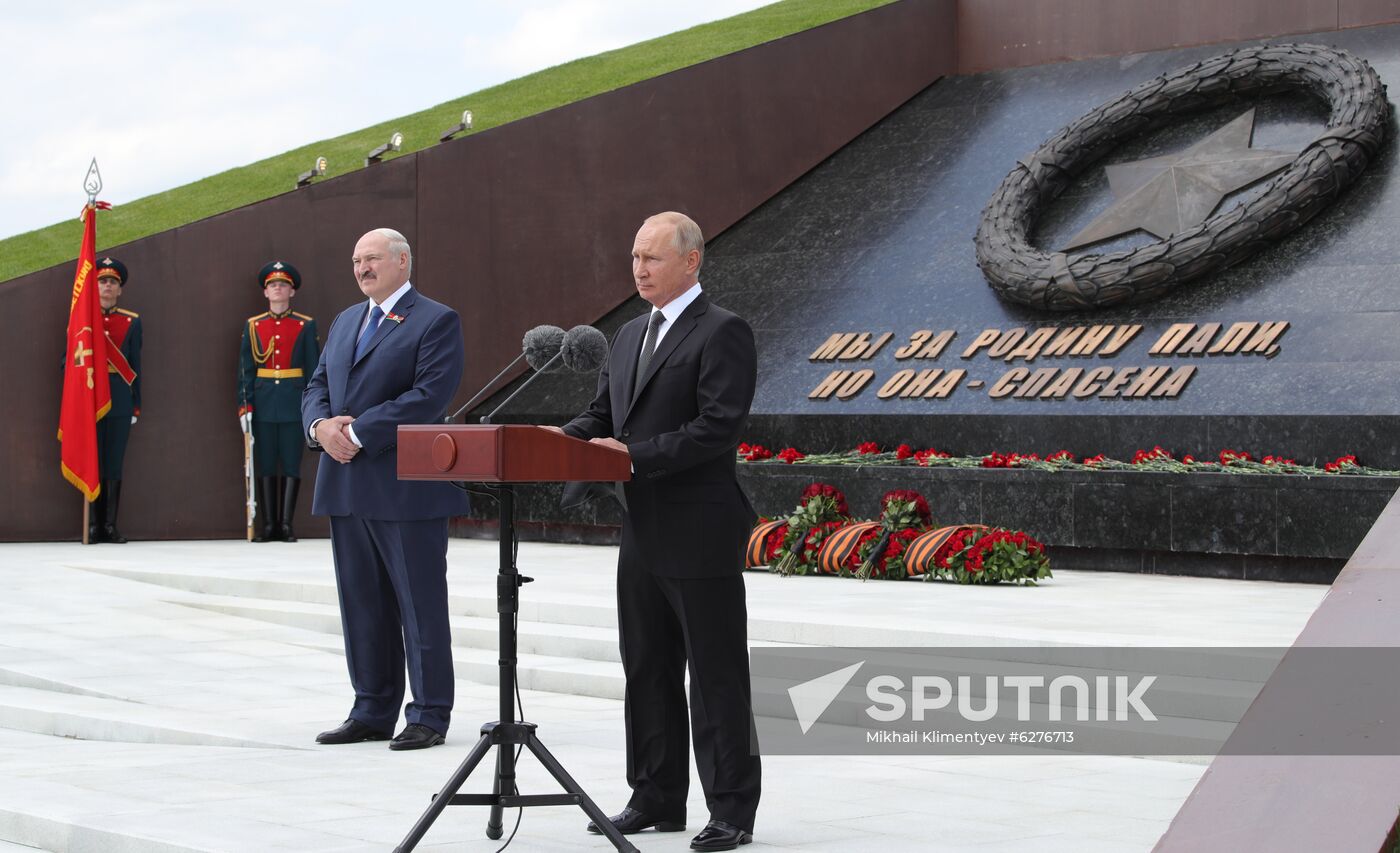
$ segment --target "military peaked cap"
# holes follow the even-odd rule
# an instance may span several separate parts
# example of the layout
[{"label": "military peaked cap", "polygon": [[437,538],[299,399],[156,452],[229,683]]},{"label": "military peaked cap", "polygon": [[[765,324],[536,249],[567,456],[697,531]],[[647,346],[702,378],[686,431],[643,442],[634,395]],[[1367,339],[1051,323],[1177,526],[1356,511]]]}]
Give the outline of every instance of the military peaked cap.
[{"label": "military peaked cap", "polygon": [[260,271],[258,277],[258,287],[263,288],[275,281],[287,281],[296,291],[301,285],[301,276],[294,266],[284,261],[275,260],[265,265]]},{"label": "military peaked cap", "polygon": [[128,273],[126,266],[120,261],[110,257],[104,257],[97,261],[96,272],[96,278],[113,277],[117,278],[123,287],[127,281]]}]

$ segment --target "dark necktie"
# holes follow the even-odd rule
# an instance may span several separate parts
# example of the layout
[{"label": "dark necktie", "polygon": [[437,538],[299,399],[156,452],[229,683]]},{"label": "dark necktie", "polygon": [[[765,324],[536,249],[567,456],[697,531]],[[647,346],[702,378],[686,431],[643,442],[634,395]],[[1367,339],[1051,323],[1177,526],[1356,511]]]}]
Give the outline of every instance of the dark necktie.
[{"label": "dark necktie", "polygon": [[656,350],[660,327],[665,320],[665,315],[659,310],[654,310],[651,315],[642,348],[634,384],[634,398],[640,389],[649,364]]},{"label": "dark necktie", "polygon": [[370,309],[369,321],[358,340],[355,351],[355,360],[358,361],[370,342],[384,314],[380,306],[375,305]]}]

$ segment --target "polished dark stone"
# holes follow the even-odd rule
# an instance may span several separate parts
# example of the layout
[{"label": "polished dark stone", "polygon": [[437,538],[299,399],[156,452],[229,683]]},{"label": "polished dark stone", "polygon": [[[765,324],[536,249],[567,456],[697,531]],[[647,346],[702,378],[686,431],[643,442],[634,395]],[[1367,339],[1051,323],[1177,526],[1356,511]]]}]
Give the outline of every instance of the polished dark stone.
[{"label": "polished dark stone", "polygon": [[[1280,475],[1192,474],[1128,471],[1062,471],[932,468],[881,466],[792,466],[770,463],[740,466],[740,481],[761,515],[789,515],[803,487],[813,482],[826,482],[843,490],[856,517],[875,517],[880,496],[891,489],[913,489],[927,497],[937,524],[978,523],[1026,530],[1049,545],[1073,548],[1078,552],[1128,551],[1224,558],[1217,562],[1226,576],[1241,577],[1245,566],[1232,558],[1284,557],[1331,560],[1349,557],[1400,484],[1400,477],[1305,477]],[[1133,571],[1158,571],[1144,564]]]},{"label": "polished dark stone", "polygon": [[1348,558],[1355,547],[1350,543],[1361,541],[1390,499],[1383,491],[1367,490],[1350,490],[1338,488],[1326,493],[1326,509],[1320,513],[1317,500],[1307,492],[1288,489],[1278,489],[1278,553],[1304,553],[1327,557]]},{"label": "polished dark stone", "polygon": [[[1400,185],[1392,180],[1400,150],[1393,137],[1344,195],[1298,232],[1241,265],[1178,289],[1157,302],[1090,313],[1048,315],[998,301],[976,266],[972,242],[982,208],[1012,165],[1067,123],[1140,82],[1238,45],[1207,46],[946,78],[937,82],[710,242],[701,278],[712,300],[745,316],[755,330],[760,360],[757,393],[745,441],[815,452],[850,449],[860,441],[934,447],[959,455],[1068,450],[1081,457],[1101,453],[1125,460],[1155,445],[1209,459],[1226,447],[1321,464],[1350,452],[1371,466],[1400,469],[1400,334]],[[755,466],[742,471],[761,513],[786,515],[804,483],[823,477],[846,489],[857,514],[871,515],[888,488],[924,489],[939,521],[964,520],[1027,528],[1056,546],[1137,571],[1204,573],[1229,577],[1329,579],[1371,524],[1397,483],[1391,480],[966,471]],[[1194,365],[1200,369],[1179,399],[995,400],[966,384],[944,400],[878,400],[878,385],[900,367],[959,369],[989,385],[1018,362],[958,356],[981,329],[1140,322],[1145,329],[1113,359],[1038,359],[1031,367]],[[1254,146],[1297,151],[1325,127],[1322,102],[1293,92],[1177,118],[1111,151],[1100,165],[1150,157],[1187,148],[1252,103],[1257,109]],[[1146,351],[1172,322],[1290,321],[1277,356],[1152,357]],[[1086,170],[1042,213],[1032,240],[1054,246],[1105,209],[1111,198],[1101,167]],[[594,392],[594,378],[562,373],[543,377],[509,406],[501,421],[562,423],[586,406]],[[613,536],[621,517],[613,506],[558,511],[557,491],[541,488],[522,496],[523,528],[568,537]],[[1385,82],[1400,79],[1400,25],[1289,37],[1346,48],[1370,61]],[[873,360],[838,365],[807,360],[828,334],[840,331],[895,332],[895,339]],[[808,394],[831,369],[872,367],[877,378],[851,401],[809,400]],[[937,361],[896,363],[894,349],[919,328],[958,330],[958,336]],[[635,296],[596,324],[609,335],[648,307]],[[1150,238],[1136,233],[1105,242],[1098,249],[1128,249]],[[1230,195],[1222,210],[1262,191],[1258,183]]]},{"label": "polished dark stone", "polygon": [[[760,415],[836,413],[861,416],[862,433],[872,429],[868,416],[978,415],[983,420],[1039,419],[1046,412],[1096,418],[1207,416],[1213,441],[1224,447],[1273,438],[1267,431],[1235,436],[1222,416],[1362,414],[1393,418],[1400,413],[1400,387],[1380,387],[1400,353],[1400,340],[1384,331],[1395,323],[1400,293],[1400,242],[1392,239],[1400,198],[1388,179],[1397,150],[1390,144],[1355,185],[1309,226],[1257,258],[1209,280],[1190,285],[1155,303],[1081,315],[1042,315],[998,302],[975,267],[970,241],[981,207],[1015,160],[1082,112],[1137,82],[1229,48],[1220,45],[944,79],[938,82],[715,241],[710,254],[782,259],[784,274],[755,276],[748,284],[782,309],[755,308],[751,317],[760,337],[762,374],[755,412]],[[921,327],[958,329],[960,339],[931,367],[967,367],[975,378],[990,383],[1009,365],[980,357],[964,362],[951,352],[983,328],[1080,322],[1142,322],[1147,328],[1111,365],[1195,364],[1202,368],[1179,400],[996,401],[964,388],[945,401],[878,401],[871,387],[849,402],[811,402],[806,396],[831,366],[807,363],[806,357],[829,331],[866,329],[902,333]],[[1146,356],[1147,347],[1171,323],[1276,319],[1292,322],[1277,359],[1244,356],[1159,360]],[[1325,108],[1313,98],[1295,93],[1258,98],[1254,146],[1297,151],[1325,126]],[[1109,199],[1102,169],[1090,169],[1042,217],[1036,238],[1052,245],[1093,218]],[[1181,118],[1114,151],[1103,162],[1123,162],[1182,149],[1239,113],[1242,105]],[[1400,72],[1400,29],[1381,27],[1317,36],[1368,58],[1385,78]],[[1364,451],[1374,465],[1400,465],[1400,453],[1377,442]],[[883,378],[897,369],[890,348],[868,364]],[[1340,435],[1317,455],[1354,452]],[[1226,207],[1261,191],[1257,184],[1225,199]],[[1140,234],[1103,247],[1125,248],[1148,239]],[[1294,453],[1290,445],[1255,446],[1252,451]],[[860,262],[851,266],[830,258],[860,251]],[[859,436],[846,423],[831,425],[851,442]]]},{"label": "polished dark stone", "polygon": [[1277,506],[1276,487],[1246,481],[1233,488],[1182,484],[1171,489],[1172,550],[1188,552],[1254,554],[1277,554]]},{"label": "polished dark stone", "polygon": [[[871,466],[791,466],[780,464],[740,465],[740,482],[761,516],[782,517],[794,511],[801,491],[814,481],[831,484],[844,491],[854,517],[877,517],[882,495],[893,489],[913,489],[927,498],[936,524],[977,523],[1026,530],[1050,546],[1064,568],[1328,583],[1359,544],[1400,484],[1400,477],[1305,477],[1276,475],[1185,474],[1131,471],[1071,472]],[[564,511],[559,506],[559,483],[517,487],[517,531],[521,539],[591,544],[617,544],[622,514],[609,498]],[[454,521],[453,536],[494,539],[498,536],[494,501],[475,499],[471,517]]]},{"label": "polished dark stone", "polygon": [[1083,570],[1192,576],[1222,579],[1331,584],[1345,564],[1345,560],[1307,557],[1179,554],[1146,550],[1125,550],[1052,546],[1049,550],[1053,565],[1068,566]]},{"label": "polished dark stone", "polygon": [[1073,482],[1041,476],[1035,476],[1035,472],[1012,472],[1012,477],[985,477],[981,483],[982,505],[979,523],[1022,530],[1043,541],[1053,541],[1064,536],[1064,531],[1073,531],[1075,520],[1074,513]]},{"label": "polished dark stone", "polygon": [[1076,483],[1073,490],[1073,544],[1077,547],[1106,548],[1134,548],[1156,550],[1171,549],[1171,517],[1170,486],[1163,484],[1100,483],[1091,481]]}]

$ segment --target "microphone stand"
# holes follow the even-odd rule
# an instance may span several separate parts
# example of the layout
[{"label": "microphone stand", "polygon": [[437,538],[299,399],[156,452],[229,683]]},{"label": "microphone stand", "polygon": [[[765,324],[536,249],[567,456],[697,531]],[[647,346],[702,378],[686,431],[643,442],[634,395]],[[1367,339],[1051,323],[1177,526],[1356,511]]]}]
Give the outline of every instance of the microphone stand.
[{"label": "microphone stand", "polygon": [[[503,812],[505,808],[572,805],[580,807],[619,853],[640,853],[538,738],[537,724],[516,718],[518,647],[517,625],[521,585],[534,579],[520,574],[516,565],[515,484],[506,480],[491,486],[500,506],[499,565],[496,590],[499,640],[498,677],[499,720],[482,724],[478,741],[396,848],[394,853],[411,853],[446,807],[462,805],[489,806],[486,837],[497,841],[504,835]],[[565,791],[559,794],[520,794],[516,779],[517,753],[527,748]],[[498,750],[491,794],[462,794],[457,792],[493,748]],[[495,411],[481,420],[487,423]]]},{"label": "microphone stand", "polygon": [[509,371],[515,367],[526,354],[523,350],[517,357],[486,384],[483,388],[458,410],[444,418],[444,424],[453,422],[458,416],[469,409],[482,399],[497,381]]},{"label": "microphone stand", "polygon": [[491,424],[493,418],[537,377],[545,372],[557,361],[562,358],[563,352],[562,348],[549,361],[537,369],[535,373],[524,382],[492,411],[486,415],[482,416],[479,421],[482,424]]}]

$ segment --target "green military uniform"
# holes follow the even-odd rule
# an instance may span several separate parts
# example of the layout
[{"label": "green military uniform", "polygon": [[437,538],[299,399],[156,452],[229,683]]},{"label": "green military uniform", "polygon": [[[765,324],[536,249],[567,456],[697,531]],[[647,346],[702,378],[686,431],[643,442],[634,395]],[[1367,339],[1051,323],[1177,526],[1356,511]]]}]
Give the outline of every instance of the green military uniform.
[{"label": "green military uniform", "polygon": [[[251,412],[257,499],[262,526],[254,541],[297,541],[291,525],[299,492],[301,459],[306,443],[301,427],[301,394],[319,359],[319,346],[314,318],[288,309],[280,314],[265,312],[246,319],[242,332],[239,393],[240,416]],[[299,290],[301,276],[293,266],[283,261],[272,261],[259,272],[258,283],[264,289],[282,281]]]},{"label": "green military uniform", "polygon": [[[126,539],[117,528],[124,458],[133,424],[140,414],[142,325],[139,313],[114,307],[102,310],[102,321],[108,341],[108,372],[111,406],[107,414],[97,422],[96,432],[101,490],[89,513],[89,542],[126,543]],[[129,272],[121,261],[105,256],[97,262],[96,281],[106,278],[117,279],[123,291]]]}]

